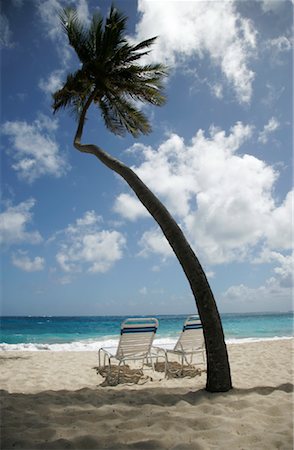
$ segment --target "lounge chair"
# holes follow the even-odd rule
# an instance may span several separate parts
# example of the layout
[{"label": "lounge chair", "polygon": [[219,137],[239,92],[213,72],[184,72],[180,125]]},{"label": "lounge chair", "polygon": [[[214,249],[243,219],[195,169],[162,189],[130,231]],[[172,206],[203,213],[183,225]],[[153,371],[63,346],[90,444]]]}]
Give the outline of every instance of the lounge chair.
[{"label": "lounge chair", "polygon": [[[202,325],[198,315],[190,315],[184,323],[182,331],[175,345],[173,346],[168,344],[161,347],[152,346],[152,354],[160,356],[165,355],[165,376],[173,372],[170,356],[173,355],[178,357],[181,367],[181,372],[183,371],[184,363],[190,366],[200,364],[205,364],[205,346]],[[193,363],[193,357],[195,361],[198,354],[201,360]]]},{"label": "lounge chair", "polygon": [[110,374],[111,373],[112,367],[112,362],[116,361],[118,366],[118,379],[119,377],[120,369],[122,364],[129,360],[133,361],[137,360],[141,361],[143,369],[144,362],[148,363],[150,358],[153,369],[153,361],[150,352],[154,337],[158,327],[158,320],[154,318],[128,318],[121,325],[120,339],[117,347],[100,348],[98,352],[98,369],[103,369],[108,368]]}]

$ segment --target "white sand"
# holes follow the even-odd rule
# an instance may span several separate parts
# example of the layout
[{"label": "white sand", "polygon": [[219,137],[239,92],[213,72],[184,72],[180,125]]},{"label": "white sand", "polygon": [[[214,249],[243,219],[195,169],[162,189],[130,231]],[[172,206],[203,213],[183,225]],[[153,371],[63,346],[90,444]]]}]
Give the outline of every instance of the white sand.
[{"label": "white sand", "polygon": [[[267,450],[274,449],[293,450],[293,385],[292,362],[293,340],[280,340],[228,346],[234,389],[227,393],[211,394],[204,391],[206,374],[190,379],[159,380],[163,374],[157,374],[154,380],[141,385],[121,385],[114,387],[99,387],[103,380],[93,368],[97,363],[95,352],[4,352],[0,354],[1,373],[0,378],[3,408],[1,416],[2,434],[2,449],[111,449],[115,450],[132,449],[168,449],[179,450],[222,449],[231,450],[242,449]],[[152,371],[145,372],[152,376]]]}]

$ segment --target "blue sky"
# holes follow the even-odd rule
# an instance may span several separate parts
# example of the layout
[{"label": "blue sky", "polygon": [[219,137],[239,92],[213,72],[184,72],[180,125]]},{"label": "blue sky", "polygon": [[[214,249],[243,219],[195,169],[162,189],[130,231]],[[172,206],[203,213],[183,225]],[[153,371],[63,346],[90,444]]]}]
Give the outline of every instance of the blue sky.
[{"label": "blue sky", "polygon": [[[166,86],[167,104],[160,108],[143,106],[154,128],[152,133],[139,139],[115,137],[105,129],[99,111],[90,110],[83,141],[96,143],[131,166],[164,203],[177,220],[197,254],[209,278],[220,312],[289,311],[292,307],[292,257],[291,211],[293,194],[292,179],[292,1],[190,1],[186,2],[141,0],[137,1],[118,1],[114,4],[128,15],[128,37],[136,42],[159,35],[148,59],[169,65],[171,70]],[[61,30],[57,12],[64,6],[76,6],[81,20],[87,24],[93,12],[98,9],[105,15],[111,2],[94,0],[12,0],[3,3],[1,14],[1,145],[2,191],[0,220],[2,265],[1,313],[5,315],[44,315],[171,314],[195,312],[195,303],[181,269],[157,227],[138,202],[124,182],[92,156],[78,153],[72,145],[76,122],[66,111],[53,116],[51,108],[51,94],[61,86],[68,72],[76,70],[78,62]]]}]

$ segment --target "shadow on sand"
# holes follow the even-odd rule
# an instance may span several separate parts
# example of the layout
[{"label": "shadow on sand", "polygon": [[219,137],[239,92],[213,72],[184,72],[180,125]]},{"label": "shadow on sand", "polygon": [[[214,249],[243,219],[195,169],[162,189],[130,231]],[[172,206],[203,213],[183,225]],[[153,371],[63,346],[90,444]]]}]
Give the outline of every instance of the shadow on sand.
[{"label": "shadow on sand", "polygon": [[[1,439],[1,449],[46,449],[107,449],[118,450],[135,449],[142,450],[172,448],[176,450],[196,449],[197,447],[182,442],[182,446],[166,447],[161,439],[152,439],[152,431],[143,441],[137,433],[129,444],[122,437],[124,428],[136,420],[141,414],[142,409],[148,407],[165,420],[168,428],[169,424],[169,407],[175,407],[181,402],[191,406],[200,406],[209,403],[211,407],[221,405],[224,400],[240,401],[245,399],[252,394],[265,396],[277,391],[288,393],[293,392],[293,384],[287,383],[275,387],[267,386],[254,387],[247,389],[233,389],[227,393],[215,394],[208,393],[204,390],[191,391],[181,388],[142,388],[138,389],[108,388],[100,388],[96,390],[85,388],[75,391],[62,390],[58,391],[45,391],[33,394],[14,393],[10,394],[5,390],[0,391],[2,408],[1,415],[2,428]],[[145,422],[144,427],[150,426]],[[154,420],[155,415],[149,417]]]}]

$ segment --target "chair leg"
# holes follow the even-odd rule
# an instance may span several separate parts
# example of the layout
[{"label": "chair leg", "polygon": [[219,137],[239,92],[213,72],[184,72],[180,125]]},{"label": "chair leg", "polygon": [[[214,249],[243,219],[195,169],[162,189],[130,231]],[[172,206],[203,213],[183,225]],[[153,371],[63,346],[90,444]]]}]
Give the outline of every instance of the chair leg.
[{"label": "chair leg", "polygon": [[169,371],[169,365],[167,352],[165,350],[165,377],[166,379]]},{"label": "chair leg", "polygon": [[151,364],[153,372],[155,371],[154,361],[152,357],[150,357]]},{"label": "chair leg", "polygon": [[168,369],[167,364],[167,359],[165,359],[165,379],[167,377],[167,373]]},{"label": "chair leg", "polygon": [[105,368],[105,364],[106,356],[107,356],[105,352],[103,352],[103,367],[102,364],[102,357],[101,352],[104,350],[99,349],[98,354],[98,365],[99,369],[104,368]]},{"label": "chair leg", "polygon": [[[119,384],[120,369],[121,367],[121,361],[119,361],[118,368],[117,383]],[[125,365],[125,361],[123,361],[124,366]]]}]

